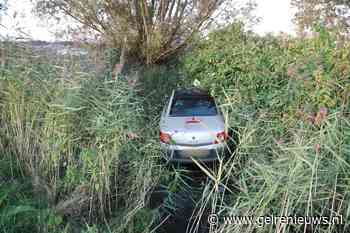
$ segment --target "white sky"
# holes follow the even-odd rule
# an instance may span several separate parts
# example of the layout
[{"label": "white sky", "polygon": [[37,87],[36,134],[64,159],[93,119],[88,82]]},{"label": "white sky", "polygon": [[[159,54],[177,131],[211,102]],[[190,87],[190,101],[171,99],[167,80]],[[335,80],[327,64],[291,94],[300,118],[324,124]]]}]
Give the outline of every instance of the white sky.
[{"label": "white sky", "polygon": [[256,0],[258,5],[257,14],[262,17],[262,22],[253,29],[258,33],[262,34],[270,32],[276,33],[283,32],[294,34],[295,32],[295,26],[292,20],[295,13],[291,6],[291,0]]},{"label": "white sky", "polygon": [[[0,22],[4,27],[0,26],[0,35],[5,36],[15,36],[14,28],[19,28],[31,36],[34,40],[46,40],[50,41],[55,40],[54,32],[58,28],[62,29],[65,25],[53,25],[43,21],[33,15],[32,10],[33,6],[32,5],[31,0],[8,0],[9,5],[9,9],[6,15],[0,18]],[[255,13],[262,18],[261,22],[252,29],[260,34],[264,34],[270,32],[274,33],[283,32],[294,34],[294,24],[292,23],[293,13],[290,4],[290,0],[255,0],[258,4],[258,8]]]}]

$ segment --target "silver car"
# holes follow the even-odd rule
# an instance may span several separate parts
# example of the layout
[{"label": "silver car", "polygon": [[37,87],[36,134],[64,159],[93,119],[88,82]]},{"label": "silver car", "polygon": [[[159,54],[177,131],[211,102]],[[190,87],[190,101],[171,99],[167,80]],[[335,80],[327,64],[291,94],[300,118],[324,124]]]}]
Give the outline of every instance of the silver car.
[{"label": "silver car", "polygon": [[213,97],[207,91],[196,88],[180,89],[173,91],[169,100],[163,110],[160,122],[160,141],[166,160],[171,162],[192,163],[194,159],[204,162],[214,161],[223,156],[226,150],[228,137],[226,130],[224,118]]}]

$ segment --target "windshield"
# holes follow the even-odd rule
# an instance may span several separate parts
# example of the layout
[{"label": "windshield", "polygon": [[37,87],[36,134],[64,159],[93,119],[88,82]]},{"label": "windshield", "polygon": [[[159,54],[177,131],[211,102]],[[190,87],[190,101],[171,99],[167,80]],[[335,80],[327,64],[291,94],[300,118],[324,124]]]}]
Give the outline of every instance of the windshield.
[{"label": "windshield", "polygon": [[217,109],[214,101],[213,98],[208,97],[202,98],[204,97],[182,97],[174,100],[170,111],[170,116],[212,116],[217,115]]}]

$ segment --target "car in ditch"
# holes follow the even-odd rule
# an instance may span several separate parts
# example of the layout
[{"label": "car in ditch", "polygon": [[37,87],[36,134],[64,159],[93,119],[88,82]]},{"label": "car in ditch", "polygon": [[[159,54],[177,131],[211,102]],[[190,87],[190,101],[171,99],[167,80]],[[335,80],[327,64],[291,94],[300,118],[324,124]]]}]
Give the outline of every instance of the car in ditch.
[{"label": "car in ditch", "polygon": [[223,115],[218,106],[214,98],[206,90],[198,88],[181,88],[173,91],[162,112],[160,122],[160,142],[164,157],[169,162],[192,163],[194,159],[200,162],[209,162],[217,160],[224,157],[227,151],[227,142],[229,136]]}]

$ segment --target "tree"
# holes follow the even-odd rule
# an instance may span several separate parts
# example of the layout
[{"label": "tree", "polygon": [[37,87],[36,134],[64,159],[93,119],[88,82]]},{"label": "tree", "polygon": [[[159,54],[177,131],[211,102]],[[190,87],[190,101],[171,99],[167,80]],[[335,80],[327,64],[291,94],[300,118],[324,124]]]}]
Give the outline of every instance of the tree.
[{"label": "tree", "polygon": [[350,31],[350,0],[292,0],[292,5],[297,8],[297,12],[295,16],[295,19],[298,25],[300,34],[304,32],[311,29],[314,24],[320,23],[327,27],[338,27],[342,31],[348,34]]},{"label": "tree", "polygon": [[62,14],[67,15],[71,17],[83,25],[97,32],[109,43],[113,46],[122,48],[123,59],[134,55],[142,59],[145,63],[149,64],[161,62],[182,49],[189,43],[195,34],[210,24],[212,15],[225,0],[38,0],[36,6],[37,11],[41,14],[55,16]]}]

